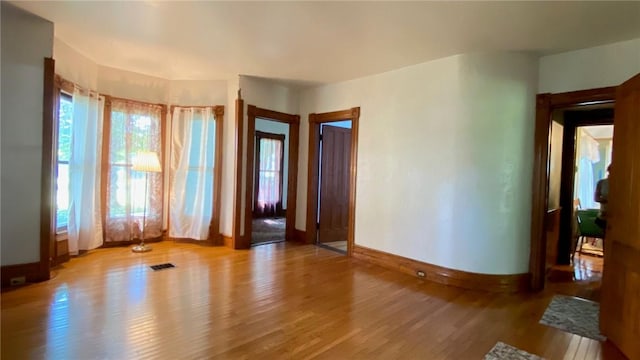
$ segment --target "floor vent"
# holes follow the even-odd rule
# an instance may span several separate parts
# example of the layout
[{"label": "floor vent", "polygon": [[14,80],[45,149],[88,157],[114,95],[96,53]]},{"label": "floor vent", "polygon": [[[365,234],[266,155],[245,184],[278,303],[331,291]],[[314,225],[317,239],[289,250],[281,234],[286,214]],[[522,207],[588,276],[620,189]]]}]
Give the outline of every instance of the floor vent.
[{"label": "floor vent", "polygon": [[155,271],[167,269],[176,267],[174,265],[170,263],[165,263],[163,264],[154,265],[150,266],[150,268]]}]

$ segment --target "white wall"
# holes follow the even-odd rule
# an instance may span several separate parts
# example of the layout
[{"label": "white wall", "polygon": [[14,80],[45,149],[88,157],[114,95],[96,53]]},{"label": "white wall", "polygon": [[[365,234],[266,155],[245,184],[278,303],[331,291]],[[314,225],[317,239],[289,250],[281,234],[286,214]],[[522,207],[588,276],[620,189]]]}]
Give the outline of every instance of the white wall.
[{"label": "white wall", "polygon": [[[286,202],[288,192],[287,185],[288,187],[289,151],[289,124],[261,119],[256,119],[255,130],[269,133],[285,135],[284,146],[283,173],[283,192],[282,197],[283,201],[282,205],[284,210],[288,207]],[[254,161],[258,161],[255,158],[255,150],[254,153]],[[255,180],[255,173],[254,175],[254,182]]]},{"label": "white wall", "polygon": [[225,106],[225,119],[227,114],[226,108],[227,102],[227,80],[221,80],[197,81],[195,80],[171,80],[169,88],[168,104],[177,104],[185,106],[198,106],[221,105]]},{"label": "white wall", "polygon": [[302,123],[298,185],[298,208],[296,228],[303,229],[305,225],[308,128],[308,114],[348,109],[357,106],[361,106],[357,174],[355,244],[449,268],[481,273],[502,274],[524,273],[528,271],[530,208],[534,109],[537,84],[537,60],[526,55],[514,53],[493,53],[455,56],[351,81],[314,88],[303,92],[301,98]]},{"label": "white wall", "polygon": [[100,65],[98,67],[98,87],[97,89],[100,93],[117,97],[146,102],[168,104],[171,86],[171,83],[169,80]]},{"label": "white wall", "polygon": [[1,183],[1,265],[32,263],[40,260],[40,220],[43,104],[44,57],[52,57],[53,31],[52,23],[15,7],[7,2],[1,2],[1,20]]},{"label": "white wall", "polygon": [[[242,161],[242,167],[243,171],[241,192],[242,204],[244,204],[247,196],[246,191],[247,174],[245,172],[248,153],[247,152],[247,129],[248,125],[247,108],[250,105],[275,111],[293,114],[299,114],[299,90],[298,88],[255,77],[241,75],[239,81],[239,85],[242,91],[242,96],[245,105],[244,114],[244,125],[243,129],[244,133],[242,146],[244,150],[244,155]],[[244,211],[241,211],[241,235],[244,235]],[[300,216],[298,211],[297,216]]]},{"label": "white wall", "polygon": [[640,73],[640,38],[637,39],[552,55],[541,57],[539,64],[539,93],[556,93],[619,85],[636,74]]},{"label": "white wall", "polygon": [[58,38],[54,38],[53,51],[53,56],[56,62],[55,66],[56,73],[65,79],[73,82],[83,87],[96,90],[98,89],[98,66],[94,61],[75,50]]},{"label": "white wall", "polygon": [[235,112],[236,112],[235,102],[237,98],[237,93],[239,89],[239,78],[227,79],[227,99],[225,111],[225,122],[223,125],[224,136],[223,151],[222,182],[220,230],[222,234],[228,237],[232,237],[233,226],[234,206],[235,176],[236,146]]}]

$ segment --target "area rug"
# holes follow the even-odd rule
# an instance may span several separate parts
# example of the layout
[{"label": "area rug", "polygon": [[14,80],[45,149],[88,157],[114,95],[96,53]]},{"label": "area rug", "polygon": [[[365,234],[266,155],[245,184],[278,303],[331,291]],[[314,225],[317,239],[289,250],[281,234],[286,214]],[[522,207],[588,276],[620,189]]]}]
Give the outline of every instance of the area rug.
[{"label": "area rug", "polygon": [[543,360],[543,358],[512,346],[501,342],[498,342],[491,350],[490,352],[485,355],[484,360]]},{"label": "area rug", "polygon": [[285,234],[286,220],[285,218],[263,218],[259,219],[254,219],[252,223],[252,244],[267,243],[278,241],[284,241]]},{"label": "area rug", "polygon": [[607,339],[599,332],[599,304],[595,302],[575,297],[555,295],[547,308],[540,322],[542,324],[557,328],[570,333],[600,341],[604,341]]}]

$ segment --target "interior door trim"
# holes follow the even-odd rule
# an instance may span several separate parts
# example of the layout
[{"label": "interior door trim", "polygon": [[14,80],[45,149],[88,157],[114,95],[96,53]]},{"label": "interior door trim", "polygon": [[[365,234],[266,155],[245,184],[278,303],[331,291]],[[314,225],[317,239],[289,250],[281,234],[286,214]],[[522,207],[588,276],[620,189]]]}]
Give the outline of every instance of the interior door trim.
[{"label": "interior door trim", "polygon": [[549,140],[551,125],[551,116],[554,110],[563,109],[595,102],[614,102],[616,87],[608,87],[554,94],[548,93],[538,94],[536,98],[536,108],[533,161],[531,218],[529,270],[531,282],[530,287],[532,291],[541,291],[544,287],[546,272],[546,240],[545,233],[546,225],[545,220],[548,204],[550,158],[549,153]]},{"label": "interior door trim", "polygon": [[308,165],[307,192],[306,243],[315,244],[317,240],[317,235],[316,228],[318,212],[319,159],[320,137],[320,125],[323,123],[328,123],[348,120],[352,120],[351,147],[351,153],[349,195],[348,224],[347,255],[352,257],[355,237],[355,214],[356,192],[357,164],[358,135],[360,111],[360,107],[353,107],[352,109],[317,114],[313,113],[309,114],[309,142]]},{"label": "interior door trim", "polygon": [[236,246],[236,249],[241,248],[249,248],[251,245],[252,223],[252,197],[254,186],[252,175],[255,169],[254,161],[255,135],[255,128],[256,118],[260,118],[273,121],[289,124],[289,150],[288,154],[289,160],[287,194],[286,222],[285,241],[296,241],[295,226],[296,213],[299,137],[300,116],[256,107],[253,105],[248,105],[247,110],[248,123],[247,136],[247,158],[245,171],[246,181],[245,185],[244,218],[244,231],[242,243],[243,247]]}]

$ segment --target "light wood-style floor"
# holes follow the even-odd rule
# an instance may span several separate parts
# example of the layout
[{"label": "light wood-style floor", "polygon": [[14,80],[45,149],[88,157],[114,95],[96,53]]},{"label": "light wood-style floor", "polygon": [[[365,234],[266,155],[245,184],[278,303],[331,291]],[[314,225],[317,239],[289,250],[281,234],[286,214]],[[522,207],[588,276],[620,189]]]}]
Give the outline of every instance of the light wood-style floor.
[{"label": "light wood-style floor", "polygon": [[348,248],[347,241],[335,241],[333,242],[321,243],[322,245],[345,252],[347,252]]},{"label": "light wood-style floor", "polygon": [[[126,248],[101,249],[72,260],[56,271],[52,280],[1,293],[2,359],[124,359],[155,358],[159,359],[244,358],[275,359],[482,359],[498,340],[550,359],[619,359],[619,355],[611,345],[569,334],[537,323],[551,298],[552,293],[501,295],[462,290],[435,284],[349,258],[341,254],[312,245],[270,244],[246,251],[165,242],[155,244],[151,253],[133,254]],[[154,272],[147,266],[166,262],[175,264],[176,268]]]}]

